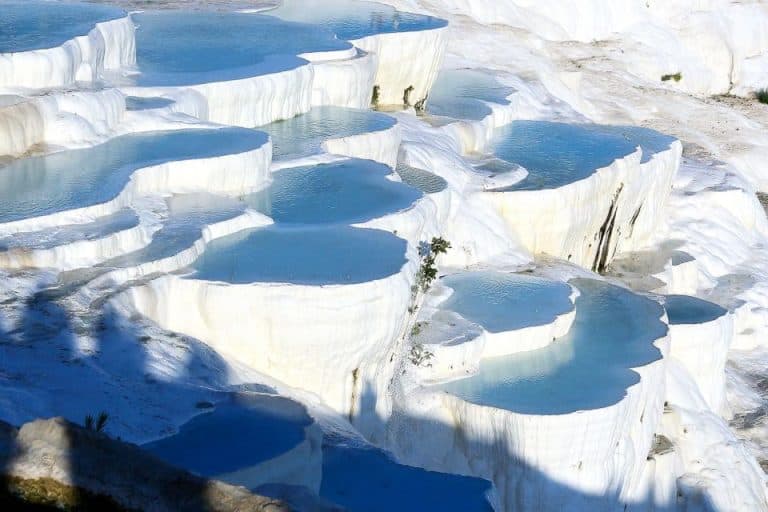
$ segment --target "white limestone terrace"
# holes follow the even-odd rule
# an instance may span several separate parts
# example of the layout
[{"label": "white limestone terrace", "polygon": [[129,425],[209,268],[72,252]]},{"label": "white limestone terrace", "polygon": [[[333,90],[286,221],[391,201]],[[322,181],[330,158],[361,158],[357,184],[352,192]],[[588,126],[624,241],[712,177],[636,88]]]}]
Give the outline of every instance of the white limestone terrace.
[{"label": "white limestone terrace", "polygon": [[70,86],[79,81],[93,82],[100,79],[105,70],[132,65],[135,61],[134,27],[126,12],[116,7],[81,3],[64,3],[34,1],[4,1],[0,3],[3,13],[0,34],[0,89],[34,89]]},{"label": "white limestone terrace", "polygon": [[497,128],[508,124],[513,120],[524,114],[519,106],[515,88],[502,82],[490,70],[466,68],[457,69],[449,68],[441,70],[431,91],[427,105],[425,119],[432,124],[440,127],[455,139],[464,153],[470,153],[482,151],[487,147]]},{"label": "white limestone terrace", "polygon": [[[230,80],[238,70],[226,54],[223,69],[198,70],[211,83],[125,87],[123,93],[105,89],[0,100],[8,108],[6,153],[15,156],[49,143],[70,147],[91,144],[116,130],[145,130],[166,115],[185,115],[190,127],[210,129],[194,118],[255,125],[308,110],[308,117],[287,121],[286,161],[270,166],[266,146],[259,164],[240,162],[237,178],[251,180],[213,191],[248,196],[246,202],[201,196],[170,196],[166,205],[149,195],[208,190],[219,180],[150,187],[100,218],[104,211],[75,218],[58,217],[35,234],[13,230],[1,240],[13,250],[29,247],[39,265],[56,267],[52,272],[3,275],[0,333],[2,413],[22,417],[60,410],[79,422],[96,404],[116,410],[115,432],[130,432],[133,439],[167,434],[189,419],[196,398],[215,401],[210,395],[232,382],[233,365],[245,365],[319,396],[302,395],[303,401],[317,405],[322,400],[374,441],[392,445],[400,461],[495,479],[504,505],[491,500],[497,511],[536,504],[552,510],[578,499],[586,510],[662,507],[702,484],[686,485],[700,477],[722,486],[707,468],[728,443],[727,426],[710,412],[722,403],[722,354],[730,343],[729,324],[740,341],[758,338],[750,329],[761,312],[737,293],[748,271],[724,263],[740,256],[753,235],[716,240],[687,217],[703,211],[675,196],[673,207],[661,211],[679,157],[679,143],[628,128],[601,127],[600,141],[628,147],[608,161],[614,176],[604,177],[595,167],[566,175],[545,174],[543,191],[531,186],[536,168],[500,154],[480,163],[474,174],[462,154],[487,148],[495,129],[515,119],[575,119],[539,102],[523,80],[515,80],[487,59],[504,60],[507,54],[480,48],[475,57],[483,63],[453,61],[426,125],[410,111],[394,115],[395,125],[380,113],[342,114],[326,106],[366,107],[374,97],[380,103],[419,104],[421,92],[440,66],[447,33],[443,21],[426,30],[409,30],[411,15],[373,5],[360,10],[359,18],[348,10],[355,2],[292,3],[305,9],[299,14],[325,19],[327,33],[341,35],[340,20],[354,20],[348,35],[331,40],[354,42],[335,53],[293,53],[278,64],[302,59],[301,66]],[[667,293],[695,293],[693,282],[714,285],[710,299],[729,305],[735,313],[676,324],[670,311],[671,357],[630,368],[595,369],[604,359],[591,360],[596,385],[604,384],[599,394],[572,385],[575,400],[552,400],[581,410],[522,412],[520,403],[496,406],[420,389],[400,397],[402,368],[407,374],[453,376],[479,370],[463,384],[481,381],[481,390],[505,379],[493,381],[491,350],[501,346],[500,361],[542,353],[548,377],[580,358],[566,351],[568,338],[553,343],[549,331],[563,332],[573,319],[573,289],[562,282],[553,287],[559,300],[538,325],[535,347],[546,347],[516,355],[506,353],[511,343],[487,343],[498,336],[521,334],[522,323],[508,326],[460,306],[460,283],[436,337],[462,332],[461,371],[442,363],[410,371],[408,345],[403,342],[421,305],[413,290],[417,242],[441,233],[457,246],[444,260],[457,265],[531,262],[531,251],[565,256],[580,250],[576,263],[601,270],[617,253],[640,248],[671,217],[674,233],[689,240],[654,276],[669,280]],[[419,487],[433,477],[435,492],[450,504],[489,488],[476,482],[466,488],[443,475],[426,478],[425,472],[396,464],[379,450],[330,442],[301,469],[314,475],[323,452],[321,492],[356,510],[402,506],[373,492],[395,479],[400,493],[421,497]],[[513,208],[543,205],[549,191],[576,191],[571,195],[552,195],[549,205],[579,205],[567,213],[587,220],[585,228],[554,216],[554,207],[536,214],[536,221],[568,226],[535,246],[517,240],[541,228],[519,218]],[[135,335],[113,339],[110,322],[101,322],[101,310],[115,309],[137,328]],[[721,190],[711,204],[732,203],[727,206],[746,225],[753,205],[739,206],[740,192]],[[115,114],[97,127],[102,113],[60,98],[96,98]],[[361,487],[353,461],[382,470]],[[663,433],[673,441],[673,454],[657,454],[653,434]],[[751,493],[742,492],[753,480],[734,470],[732,481],[751,482],[718,497]],[[657,305],[648,305],[650,326],[661,326]],[[309,441],[288,447],[285,453],[307,454]],[[36,294],[37,289],[59,279],[59,289]],[[136,312],[180,334],[158,334],[161,330]],[[379,163],[342,160],[332,155],[371,158]],[[760,294],[759,276],[754,276],[747,294]],[[702,346],[712,349],[706,358],[688,357]],[[199,375],[200,361],[212,362],[215,370]],[[76,326],[56,332],[68,313]],[[57,404],[60,395],[78,396],[76,403]],[[75,388],[79,375],[92,386],[82,392]],[[22,317],[5,317],[17,301]],[[534,387],[542,382],[540,373],[523,382]],[[694,348],[686,328],[702,336]],[[749,458],[718,457],[748,466]],[[249,374],[249,382],[262,382],[268,376]],[[314,137],[302,142],[294,134],[310,132]],[[38,319],[36,307],[53,297]],[[294,168],[296,156],[313,165]],[[78,243],[97,242],[98,248],[85,250]],[[500,476],[517,463],[509,482]],[[671,412],[658,420],[668,398]],[[444,505],[414,501],[423,509]],[[140,220],[123,210],[130,203]],[[578,402],[593,395],[600,404]],[[487,199],[504,195],[503,206]],[[66,248],[67,253],[51,255],[50,249]],[[86,266],[57,276],[58,270]]]},{"label": "white limestone terrace", "polygon": [[61,146],[69,147],[92,144],[109,135],[124,118],[126,108],[124,96],[116,89],[100,89],[96,90],[74,90],[45,94],[23,95],[0,95],[0,159],[20,156],[29,152]]},{"label": "white limestone terrace", "polygon": [[334,32],[339,38],[349,41],[366,52],[376,54],[378,64],[373,81],[375,89],[373,101],[383,105],[424,105],[439,70],[447,33],[447,21],[435,17],[396,10],[388,5],[372,2],[355,2],[348,0],[312,0],[308,1],[294,0],[285,0],[276,9],[268,12],[282,18],[320,25]]},{"label": "white limestone terrace", "polygon": [[712,303],[694,297],[682,295],[670,295],[665,297],[664,304],[669,320],[671,344],[669,355],[679,361],[696,383],[699,391],[711,410],[724,416],[728,415],[725,393],[725,367],[733,335],[733,319],[726,309]]},{"label": "white limestone terrace", "polygon": [[226,128],[179,130],[126,135],[114,138],[93,147],[19,159],[0,168],[3,212],[0,216],[0,230],[7,233],[38,230],[62,224],[87,223],[100,216],[111,214],[127,206],[135,198],[143,195],[203,191],[239,194],[257,189],[265,184],[271,155],[271,146],[265,133],[246,129]]},{"label": "white limestone terrace", "polygon": [[[431,472],[397,463],[386,453],[356,439],[325,432],[302,404],[278,395],[245,392],[228,395],[181,427],[178,433],[144,445],[146,449],[168,462],[198,474],[223,480],[265,494],[287,498],[289,502],[297,501],[297,486],[319,495],[330,503],[351,510],[419,510],[432,509],[476,512],[493,510],[491,503],[493,496],[490,482],[472,478]],[[359,468],[365,468],[366,479],[359,479]],[[402,496],[411,496],[404,504]]]},{"label": "white limestone terrace", "polygon": [[[630,250],[650,239],[661,219],[662,206],[669,192],[672,179],[678,167],[682,146],[677,140],[653,131],[634,127],[607,127],[592,125],[576,125],[543,121],[516,121],[499,129],[492,145],[494,154],[501,159],[520,166],[528,174],[516,183],[485,192],[481,197],[490,202],[530,251],[561,258],[600,271],[605,269],[617,252]],[[560,207],[564,204],[574,205],[566,210]]]},{"label": "white limestone terrace", "polygon": [[575,320],[568,334],[545,348],[482,360],[475,374],[426,388],[416,380],[406,384],[404,410],[394,412],[389,428],[390,446],[404,462],[419,460],[428,468],[485,477],[495,482],[504,510],[559,510],[568,509],[611,510],[648,499],[642,479],[655,432],[661,419],[665,385],[663,354],[669,349],[664,309],[656,302],[614,285],[590,279],[575,279],[570,283],[579,290]]},{"label": "white limestone terrace", "polygon": [[[338,226],[300,226],[274,226],[244,231],[212,241],[192,266],[194,272],[185,276],[165,276],[126,291],[120,300],[166,329],[182,332],[208,343],[215,349],[283,382],[320,394],[326,403],[341,413],[357,406],[354,391],[368,372],[375,373],[383,354],[396,342],[405,320],[412,276],[415,272],[414,258],[406,241],[386,231]],[[313,336],[301,335],[307,325],[313,325]],[[307,360],[298,359],[296,354],[306,354]]]},{"label": "white limestone terrace", "polygon": [[[214,122],[252,127],[307,112],[313,106],[329,105],[362,108],[368,107],[374,96],[398,104],[412,104],[411,95],[424,99],[442,59],[443,30],[430,30],[445,27],[445,22],[430,17],[403,14],[411,23],[391,23],[365,30],[368,38],[347,42],[344,24],[325,26],[324,19],[313,23],[296,22],[272,16],[286,14],[282,8],[269,14],[195,11],[181,13],[166,11],[144,12],[133,15],[137,26],[137,73],[125,77],[137,87],[123,86],[128,95],[165,97],[176,100],[180,111]],[[357,11],[362,16],[355,21],[363,27],[377,24],[383,11],[393,20],[402,15],[384,5],[364,3],[371,8]],[[200,32],[206,34],[205,48],[211,58],[202,58],[198,49]],[[382,96],[385,87],[387,91],[397,90],[397,100]],[[423,37],[430,44],[425,52]],[[322,11],[333,13],[324,5]],[[309,12],[304,4],[301,11]]]},{"label": "white limestone terrace", "polygon": [[87,224],[57,226],[35,232],[17,233],[0,238],[0,267],[6,269],[54,268],[61,270],[90,266],[100,262],[146,246],[160,227],[158,215],[152,209],[140,210],[140,215],[128,207],[113,214],[101,217]]},{"label": "white limestone terrace", "polygon": [[[133,250],[125,250],[117,254],[109,254],[108,258],[102,256],[96,264],[60,274],[59,281],[61,285],[82,287],[77,293],[81,302],[91,307],[101,302],[113,291],[118,291],[128,282],[138,282],[161,274],[174,272],[185,267],[201,255],[209,241],[243,230],[269,225],[272,220],[247,209],[246,205],[236,199],[201,193],[170,196],[163,201],[165,208],[150,239]],[[64,246],[61,251],[71,251],[77,247]]]}]

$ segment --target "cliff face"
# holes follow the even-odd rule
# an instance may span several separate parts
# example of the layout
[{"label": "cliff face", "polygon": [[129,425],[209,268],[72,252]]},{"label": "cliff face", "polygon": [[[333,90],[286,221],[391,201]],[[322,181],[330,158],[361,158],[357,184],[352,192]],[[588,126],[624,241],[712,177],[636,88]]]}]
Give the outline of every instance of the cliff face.
[{"label": "cliff face", "polygon": [[[44,510],[48,507],[69,510],[82,510],[205,511],[227,512],[232,511],[285,512],[296,510],[285,502],[253,494],[243,488],[205,479],[168,465],[134,445],[113,439],[100,433],[80,427],[61,418],[29,422],[18,430],[0,421],[0,504],[12,504],[15,509],[25,503],[29,510]],[[318,504],[307,505],[307,510],[339,510]]]}]

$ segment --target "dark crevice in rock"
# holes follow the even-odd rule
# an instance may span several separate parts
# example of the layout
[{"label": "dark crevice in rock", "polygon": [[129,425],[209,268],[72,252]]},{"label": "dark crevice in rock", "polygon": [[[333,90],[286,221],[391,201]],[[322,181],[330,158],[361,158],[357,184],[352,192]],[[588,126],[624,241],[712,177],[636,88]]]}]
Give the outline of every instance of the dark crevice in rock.
[{"label": "dark crevice in rock", "polygon": [[591,269],[596,272],[601,273],[605,270],[609,261],[610,243],[614,233],[614,227],[618,209],[618,200],[622,190],[625,185],[622,183],[617,190],[609,208],[607,216],[598,233],[598,243],[594,261]]}]

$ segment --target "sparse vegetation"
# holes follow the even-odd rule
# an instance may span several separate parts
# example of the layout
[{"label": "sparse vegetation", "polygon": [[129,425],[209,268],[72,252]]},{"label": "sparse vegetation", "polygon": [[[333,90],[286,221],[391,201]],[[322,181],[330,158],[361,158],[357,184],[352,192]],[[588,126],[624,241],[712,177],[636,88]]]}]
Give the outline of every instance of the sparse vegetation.
[{"label": "sparse vegetation", "polygon": [[676,82],[680,82],[682,78],[682,76],[681,72],[678,72],[674,74],[668,74],[662,75],[661,80],[661,81],[666,82],[672,80]]},{"label": "sparse vegetation", "polygon": [[759,102],[764,104],[768,104],[768,88],[764,88],[759,90],[755,93],[756,98]]},{"label": "sparse vegetation", "polygon": [[416,344],[411,347],[411,350],[409,356],[411,361],[415,366],[424,367],[431,367],[432,365],[429,361],[434,358],[434,354],[426,349],[422,344]]},{"label": "sparse vegetation", "polygon": [[404,90],[403,100],[403,104],[406,106],[410,106],[411,105],[410,100],[410,96],[414,89],[413,85],[410,85],[409,87]]},{"label": "sparse vegetation", "polygon": [[424,112],[426,109],[426,103],[428,98],[424,96],[424,98],[418,101],[414,104],[414,107],[417,112]]},{"label": "sparse vegetation", "polygon": [[109,418],[109,414],[102,410],[95,419],[92,415],[88,415],[85,417],[84,426],[86,429],[93,430],[97,432],[103,432],[103,431]]},{"label": "sparse vegetation", "polygon": [[111,497],[95,494],[86,490],[66,485],[49,478],[32,479],[23,479],[15,477],[3,477],[0,487],[0,510],[11,510],[19,512],[68,511],[127,511],[128,509],[120,505]]},{"label": "sparse vegetation", "polygon": [[413,326],[411,330],[411,337],[415,337],[419,335],[422,331],[422,329],[428,325],[428,322],[416,322]]},{"label": "sparse vegetation", "polygon": [[422,243],[419,249],[419,253],[422,259],[422,263],[417,276],[417,284],[421,291],[426,292],[437,277],[437,268],[435,262],[437,256],[446,253],[451,246],[451,243],[440,237],[433,237],[430,243]]}]

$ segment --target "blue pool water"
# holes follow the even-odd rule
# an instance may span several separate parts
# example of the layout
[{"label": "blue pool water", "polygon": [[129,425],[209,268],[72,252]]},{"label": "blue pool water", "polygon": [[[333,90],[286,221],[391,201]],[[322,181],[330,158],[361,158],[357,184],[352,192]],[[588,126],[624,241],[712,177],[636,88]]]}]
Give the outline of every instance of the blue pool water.
[{"label": "blue pool water", "polygon": [[209,244],[205,252],[193,265],[194,272],[189,278],[238,284],[261,282],[274,282],[316,285],[347,284],[359,283],[384,278],[399,272],[406,261],[406,241],[386,231],[367,229],[359,229],[343,226],[282,228],[271,226],[264,228],[248,230],[215,240]]},{"label": "blue pool water", "polygon": [[288,70],[304,65],[307,61],[297,56],[303,53],[349,49],[351,45],[334,37],[332,33],[320,27],[286,21],[266,15],[199,11],[195,12],[170,11],[166,12],[148,12],[134,15],[138,28],[136,34],[138,67],[141,72],[137,79],[138,86],[157,86],[189,85],[239,79]]},{"label": "blue pool water", "polygon": [[565,283],[553,281],[529,275],[485,271],[481,272],[469,272],[448,276],[441,282],[455,291],[440,307],[452,310],[468,320],[477,323],[489,332],[503,332],[552,323],[557,317],[573,310],[574,306],[570,299],[572,288]]},{"label": "blue pool water", "polygon": [[377,34],[428,30],[447,26],[446,20],[419,14],[400,12],[389,6],[373,2],[363,2],[348,0],[284,0],[282,6],[268,12],[283,19],[321,25],[333,32],[341,39],[354,40]]},{"label": "blue pool water", "polygon": [[277,160],[289,158],[298,158],[320,153],[322,143],[328,139],[345,137],[389,129],[396,124],[396,120],[390,116],[374,111],[325,106],[314,108],[308,113],[285,120],[275,122],[260,128],[270,134],[273,141],[273,158]]},{"label": "blue pool water", "polygon": [[482,71],[467,69],[442,70],[429,94],[427,105],[427,112],[433,115],[453,118],[480,121],[493,111],[483,102],[494,103],[504,105],[510,103],[506,98],[514,92],[513,88],[500,84],[492,74]]},{"label": "blue pool water", "polygon": [[441,385],[441,389],[472,403],[527,414],[555,415],[605,407],[617,403],[625,396],[627,388],[639,382],[639,375],[630,369],[648,364],[661,358],[661,352],[651,343],[666,333],[667,326],[659,320],[664,310],[657,302],[604,282],[585,279],[576,279],[571,282],[581,293],[576,302],[576,316],[574,324],[568,334],[551,345],[538,350],[483,360],[478,373],[470,377]]},{"label": "blue pool water", "polygon": [[665,308],[667,312],[670,324],[694,324],[705,323],[713,321],[727,313],[726,309],[716,304],[690,296],[680,295],[668,295],[665,299]]},{"label": "blue pool water", "polygon": [[123,10],[111,6],[77,3],[42,2],[31,0],[29,1],[0,1],[0,54],[46,49],[60,46],[70,39],[87,34],[99,23],[127,16]]},{"label": "blue pool water", "polygon": [[620,136],[635,146],[639,146],[642,150],[642,155],[641,162],[645,163],[651,160],[654,155],[660,152],[668,150],[677,139],[651,129],[635,126],[619,126],[599,125],[594,128],[607,134]]},{"label": "blue pool water", "polygon": [[93,147],[16,160],[0,168],[0,222],[9,222],[99,204],[115,198],[125,186],[136,169],[166,162],[205,158],[240,153],[259,148],[267,142],[266,133],[240,128],[223,128],[140,133],[122,136]]},{"label": "blue pool water", "polygon": [[445,179],[431,172],[403,164],[398,164],[396,170],[403,183],[419,190],[425,194],[431,194],[441,192],[447,188],[447,183]]},{"label": "blue pool water", "polygon": [[422,196],[421,192],[403,183],[386,179],[392,170],[385,165],[368,160],[353,159],[315,166],[288,168],[273,173],[273,181],[268,188],[246,197],[246,204],[270,217],[277,223],[298,223],[311,224],[363,222],[408,208]]},{"label": "blue pool water", "polygon": [[632,153],[636,150],[636,145],[622,136],[604,132],[591,125],[568,124],[542,121],[516,121],[497,130],[491,145],[493,154],[503,160],[520,165],[528,171],[528,176],[518,183],[498,190],[504,191],[517,190],[536,190],[557,188],[588,177],[598,169],[609,165],[617,159]]},{"label": "blue pool water", "polygon": [[305,428],[313,422],[301,404],[273,395],[249,395],[237,395],[222,403],[216,405],[214,410],[197,416],[181,427],[177,434],[151,443],[145,444],[143,448],[169,463],[207,477],[213,477],[249,468],[274,458],[294,448],[305,439]]}]

